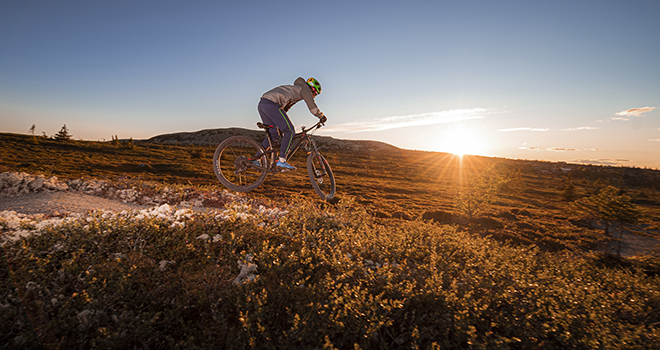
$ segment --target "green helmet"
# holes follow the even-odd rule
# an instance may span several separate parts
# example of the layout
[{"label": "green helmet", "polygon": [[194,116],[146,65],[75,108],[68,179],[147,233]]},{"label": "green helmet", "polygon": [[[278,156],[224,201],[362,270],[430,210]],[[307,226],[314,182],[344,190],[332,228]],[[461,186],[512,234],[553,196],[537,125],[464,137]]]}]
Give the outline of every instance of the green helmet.
[{"label": "green helmet", "polygon": [[318,80],[312,77],[309,77],[306,82],[310,87],[315,89],[318,94],[322,93],[321,92],[321,86]]}]

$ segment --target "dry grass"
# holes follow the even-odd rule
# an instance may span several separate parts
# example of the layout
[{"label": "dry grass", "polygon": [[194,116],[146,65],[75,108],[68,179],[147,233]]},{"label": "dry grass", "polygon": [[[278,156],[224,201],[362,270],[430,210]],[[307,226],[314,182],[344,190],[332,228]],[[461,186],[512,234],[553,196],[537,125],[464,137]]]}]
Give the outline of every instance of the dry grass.
[{"label": "dry grass", "polygon": [[[571,248],[594,248],[604,237],[594,230],[574,225],[579,219],[571,204],[563,198],[563,190],[568,180],[574,184],[577,198],[595,192],[599,186],[611,184],[623,189],[645,211],[650,235],[660,227],[660,172],[654,170],[589,166],[575,166],[570,178],[559,170],[559,165],[545,162],[512,160],[472,156],[459,157],[449,154],[395,149],[389,152],[365,151],[344,151],[333,149],[323,151],[335,174],[337,182],[337,199],[352,198],[374,216],[382,218],[400,218],[413,220],[443,212],[452,214],[451,223],[467,226],[466,218],[456,210],[457,201],[478,181],[479,175],[487,171],[486,178],[502,177],[510,180],[508,186],[497,191],[470,224],[471,231],[525,244],[534,243],[548,250]],[[65,142],[25,135],[0,134],[0,171],[21,171],[65,178],[93,177],[110,179],[127,177],[174,184],[202,185],[218,189],[222,188],[212,172],[213,145],[200,146],[145,143],[72,141]],[[300,168],[294,172],[269,176],[263,185],[250,193],[252,197],[280,201],[298,195],[312,199],[316,199],[305,170],[305,153],[300,151],[291,162]]]}]

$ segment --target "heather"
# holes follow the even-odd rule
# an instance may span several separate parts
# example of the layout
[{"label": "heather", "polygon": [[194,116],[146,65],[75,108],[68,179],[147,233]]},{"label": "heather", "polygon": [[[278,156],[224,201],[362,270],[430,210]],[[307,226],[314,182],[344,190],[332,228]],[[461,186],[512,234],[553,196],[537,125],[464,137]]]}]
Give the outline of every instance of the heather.
[{"label": "heather", "polygon": [[534,348],[652,348],[660,339],[660,280],[638,268],[605,267],[596,254],[547,253],[533,246],[512,245],[473,235],[450,225],[438,225],[424,221],[376,221],[352,201],[345,200],[333,206],[294,197],[285,208],[272,209],[244,204],[211,213],[202,213],[162,206],[139,212],[99,213],[39,229],[40,233],[4,243],[4,255],[8,266],[3,266],[2,308],[3,344],[8,348],[41,342],[51,348],[355,348]]}]

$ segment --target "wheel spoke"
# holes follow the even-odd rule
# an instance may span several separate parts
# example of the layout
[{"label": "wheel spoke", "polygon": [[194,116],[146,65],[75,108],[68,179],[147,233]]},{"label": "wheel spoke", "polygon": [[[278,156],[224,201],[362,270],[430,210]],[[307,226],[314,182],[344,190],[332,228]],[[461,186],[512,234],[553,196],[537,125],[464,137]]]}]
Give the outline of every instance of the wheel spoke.
[{"label": "wheel spoke", "polygon": [[[260,145],[255,141],[246,137],[236,136],[223,141],[218,148],[214,156],[214,169],[219,180],[227,187],[235,191],[244,192],[254,189],[262,183],[267,174],[266,170],[256,168],[250,159],[256,154],[263,152]],[[260,157],[263,165],[265,162],[265,156]]]},{"label": "wheel spoke", "polygon": [[323,199],[329,200],[334,198],[336,189],[334,176],[329,165],[323,156],[319,155],[309,154],[307,161],[308,173],[311,183],[315,190]]}]

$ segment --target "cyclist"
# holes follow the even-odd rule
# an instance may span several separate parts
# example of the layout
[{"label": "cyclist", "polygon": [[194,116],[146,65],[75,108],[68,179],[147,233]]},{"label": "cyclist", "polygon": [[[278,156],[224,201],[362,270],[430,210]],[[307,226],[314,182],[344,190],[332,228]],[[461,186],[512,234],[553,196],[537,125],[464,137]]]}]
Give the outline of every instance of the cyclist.
[{"label": "cyclist", "polygon": [[[317,117],[324,123],[327,119],[319,109],[315,102],[314,98],[321,93],[321,86],[317,79],[311,77],[306,80],[299,76],[292,85],[282,85],[274,88],[263,94],[258,105],[258,110],[262,120],[265,124],[277,126],[283,135],[279,159],[276,166],[288,170],[295,170],[295,167],[287,163],[286,156],[289,150],[295,131],[293,124],[289,118],[287,113],[291,107],[301,100],[305,100],[307,106],[311,113]],[[270,130],[273,140],[278,138],[277,132],[273,127]],[[265,139],[262,144],[265,149],[269,146],[268,139]]]}]

